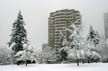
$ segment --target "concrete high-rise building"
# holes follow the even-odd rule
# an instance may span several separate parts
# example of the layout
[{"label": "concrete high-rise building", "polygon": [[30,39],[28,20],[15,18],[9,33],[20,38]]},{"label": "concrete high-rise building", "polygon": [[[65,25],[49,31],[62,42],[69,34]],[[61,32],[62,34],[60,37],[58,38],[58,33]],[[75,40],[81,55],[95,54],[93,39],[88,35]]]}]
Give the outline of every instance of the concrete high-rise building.
[{"label": "concrete high-rise building", "polygon": [[107,12],[105,13],[104,14],[104,22],[105,34],[105,38],[108,38],[108,12]]},{"label": "concrete high-rise building", "polygon": [[[61,47],[60,46],[60,31],[65,32],[65,35],[67,35],[65,28],[70,26],[71,24],[75,22],[75,24],[81,24],[81,16],[79,11],[72,9],[62,9],[64,10],[60,10],[50,13],[49,21],[48,22],[48,45],[53,48]],[[77,21],[77,22],[74,21],[78,20]]]}]

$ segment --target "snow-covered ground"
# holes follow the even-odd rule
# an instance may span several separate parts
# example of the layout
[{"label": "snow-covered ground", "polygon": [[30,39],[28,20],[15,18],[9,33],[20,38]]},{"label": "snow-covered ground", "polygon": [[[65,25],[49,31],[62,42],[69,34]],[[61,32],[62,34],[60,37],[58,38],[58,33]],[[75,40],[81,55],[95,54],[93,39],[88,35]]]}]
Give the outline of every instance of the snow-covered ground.
[{"label": "snow-covered ground", "polygon": [[25,65],[16,66],[18,65],[4,65],[0,66],[0,71],[108,71],[108,63],[96,63],[98,64],[94,63],[90,63],[92,64],[80,64],[80,66],[76,66],[76,64],[30,64],[26,67]]}]

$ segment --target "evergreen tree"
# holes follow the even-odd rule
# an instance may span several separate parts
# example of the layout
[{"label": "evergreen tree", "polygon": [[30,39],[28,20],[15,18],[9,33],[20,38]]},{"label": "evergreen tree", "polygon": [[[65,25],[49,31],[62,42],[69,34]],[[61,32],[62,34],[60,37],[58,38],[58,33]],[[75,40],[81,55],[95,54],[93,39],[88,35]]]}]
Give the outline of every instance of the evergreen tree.
[{"label": "evergreen tree", "polygon": [[98,43],[99,45],[99,35],[97,31],[96,33],[92,27],[91,25],[90,29],[89,34],[87,38],[87,40],[91,42],[96,46]]},{"label": "evergreen tree", "polygon": [[8,43],[10,48],[11,45],[13,52],[14,50],[16,54],[17,52],[23,50],[23,44],[27,42],[27,33],[25,28],[24,27],[25,23],[24,25],[23,16],[21,15],[21,11],[19,11],[17,18],[17,19],[13,24],[12,34],[10,35],[11,37],[11,39],[9,43]]}]

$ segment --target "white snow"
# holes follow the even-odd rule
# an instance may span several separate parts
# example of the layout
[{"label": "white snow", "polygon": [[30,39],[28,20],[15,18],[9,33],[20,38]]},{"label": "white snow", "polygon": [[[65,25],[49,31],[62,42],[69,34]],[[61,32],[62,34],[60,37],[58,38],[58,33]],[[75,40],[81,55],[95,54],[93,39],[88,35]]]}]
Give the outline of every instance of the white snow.
[{"label": "white snow", "polygon": [[28,64],[27,68],[25,65],[21,65],[17,66],[18,65],[4,65],[0,66],[0,71],[108,71],[108,63],[89,63],[91,64],[85,63],[87,64],[80,64],[80,66],[78,66],[75,64]]}]

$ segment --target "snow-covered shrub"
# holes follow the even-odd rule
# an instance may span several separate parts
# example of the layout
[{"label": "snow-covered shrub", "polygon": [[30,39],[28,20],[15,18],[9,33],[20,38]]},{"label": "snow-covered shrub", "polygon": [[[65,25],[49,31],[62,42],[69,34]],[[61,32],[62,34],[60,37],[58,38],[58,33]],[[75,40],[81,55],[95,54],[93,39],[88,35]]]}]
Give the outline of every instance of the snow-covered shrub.
[{"label": "snow-covered shrub", "polygon": [[63,47],[60,52],[60,57],[61,55],[62,60],[66,60],[68,55],[67,50],[68,52],[68,48],[67,47]]},{"label": "snow-covered shrub", "polygon": [[92,53],[90,57],[92,63],[93,62],[99,62],[101,58],[101,56],[99,55],[100,54],[94,51],[92,51]]},{"label": "snow-covered shrub", "polygon": [[100,48],[95,46],[93,45],[95,44],[92,44],[87,41],[86,41],[85,45],[84,50],[85,57],[88,63],[93,62],[97,62],[101,61],[101,56],[99,50],[100,52]]},{"label": "snow-covered shrub", "polygon": [[102,60],[102,62],[108,62],[108,39],[103,40],[105,39],[103,39],[98,45],[97,48],[100,48],[100,52],[99,50]]},{"label": "snow-covered shrub", "polygon": [[92,51],[88,50],[90,51],[85,51],[85,54],[86,62],[90,63],[93,62],[98,62],[102,59],[101,58],[100,54],[94,51]]},{"label": "snow-covered shrub", "polygon": [[25,64],[32,63],[36,63],[37,62],[36,55],[33,49],[30,45],[25,45],[24,48],[24,50],[20,51],[15,55],[15,59],[16,59],[18,65],[22,63],[27,63]]},{"label": "snow-covered shrub", "polygon": [[41,57],[42,61],[41,59],[42,63],[49,63],[47,64],[52,63],[56,62],[57,58],[55,52],[56,54],[56,50],[55,49],[51,49],[51,47],[47,47],[47,50],[42,50],[41,53]]},{"label": "snow-covered shrub", "polygon": [[12,63],[11,53],[13,52],[9,49],[10,48],[0,46],[0,64],[3,64]]}]

